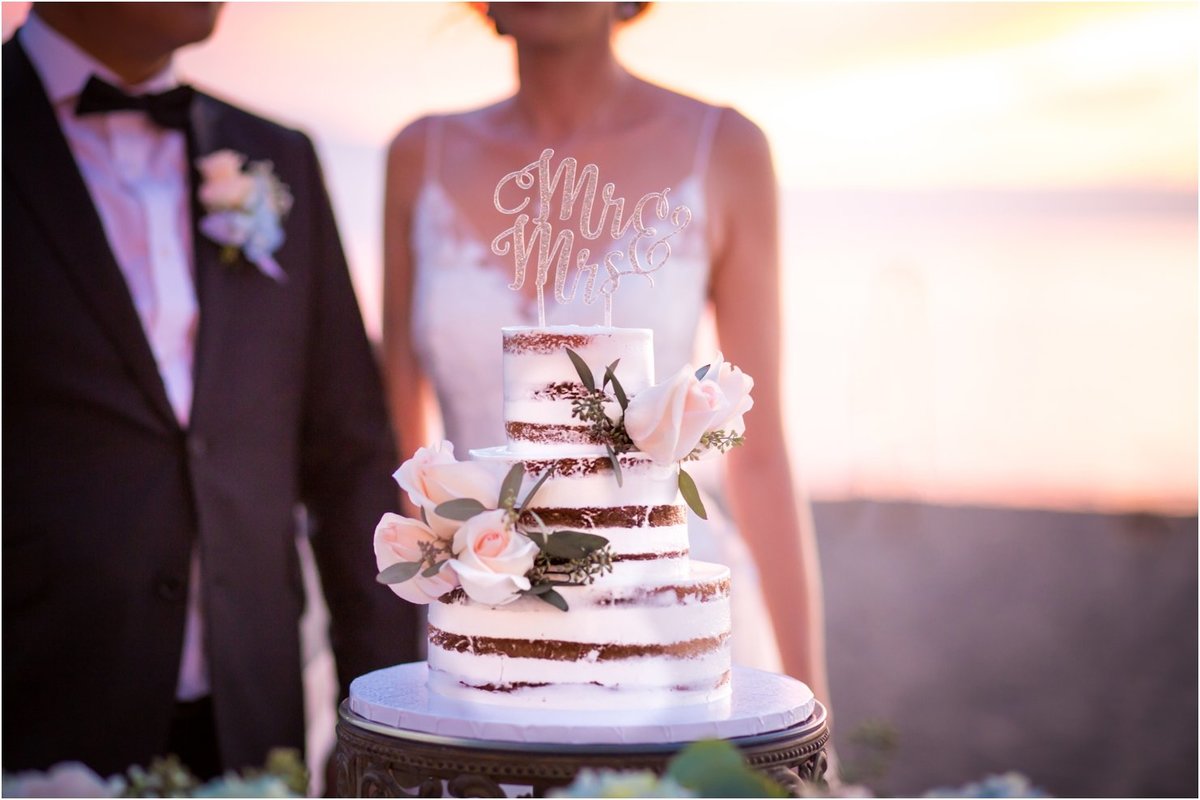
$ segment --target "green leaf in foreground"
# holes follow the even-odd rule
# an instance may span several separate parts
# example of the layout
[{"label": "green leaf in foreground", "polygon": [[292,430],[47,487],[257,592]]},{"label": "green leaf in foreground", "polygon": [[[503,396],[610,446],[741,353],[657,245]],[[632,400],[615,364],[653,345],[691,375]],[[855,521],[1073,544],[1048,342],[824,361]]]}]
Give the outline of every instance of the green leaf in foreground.
[{"label": "green leaf in foreground", "polygon": [[440,504],[433,509],[437,515],[449,520],[465,521],[487,509],[481,502],[473,498],[457,498]]},{"label": "green leaf in foreground", "polygon": [[566,348],[566,352],[573,364],[579,376],[581,381],[589,391],[596,391],[594,377],[590,368],[578,353],[570,348]]},{"label": "green leaf in foreground", "polygon": [[421,569],[422,562],[399,562],[386,568],[378,574],[376,580],[381,583],[386,584],[400,583],[408,580],[415,576]]},{"label": "green leaf in foreground", "polygon": [[735,746],[724,740],[703,740],[689,745],[670,761],[666,775],[674,779],[677,783],[703,797],[786,797],[786,793],[780,785],[749,766]]},{"label": "green leaf in foreground", "polygon": [[678,482],[680,491],[685,501],[694,513],[702,519],[707,519],[706,512],[697,487],[694,481],[687,472],[680,468]]},{"label": "green leaf in foreground", "polygon": [[421,573],[421,576],[427,578],[432,578],[438,574],[446,562],[444,561],[437,561]]}]

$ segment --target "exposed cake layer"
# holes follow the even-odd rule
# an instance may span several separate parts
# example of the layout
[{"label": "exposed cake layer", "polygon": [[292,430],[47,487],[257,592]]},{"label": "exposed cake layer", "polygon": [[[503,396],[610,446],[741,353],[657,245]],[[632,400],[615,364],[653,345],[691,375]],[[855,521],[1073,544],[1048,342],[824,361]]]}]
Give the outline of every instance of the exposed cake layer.
[{"label": "exposed cake layer", "polygon": [[[627,395],[632,396],[653,383],[652,332],[648,329],[629,329],[605,327],[552,326],[545,328],[523,327],[503,327],[504,420],[509,447],[523,454],[552,456],[604,451],[602,445],[591,433],[589,426],[572,415],[573,401],[588,395],[576,368],[566,352],[568,348],[576,352],[592,370],[596,386],[602,386],[606,367],[617,361],[615,373]],[[619,416],[620,409],[610,387],[605,410],[610,417]]]},{"label": "exposed cake layer", "polygon": [[675,578],[687,575],[688,548],[686,506],[680,502],[677,468],[656,465],[640,452],[619,455],[623,481],[618,485],[611,461],[605,456],[529,459],[502,447],[471,451],[473,459],[509,465],[520,462],[527,472],[523,491],[529,492],[537,480],[549,470],[550,476],[538,489],[520,523],[525,527],[535,527],[540,519],[547,529],[585,531],[605,537],[614,555],[612,573],[597,578],[599,583],[618,582],[635,576]]},{"label": "exposed cake layer", "polygon": [[430,606],[429,659],[432,687],[441,694],[488,703],[565,708],[628,708],[710,702],[728,696],[730,611],[728,568],[691,560],[688,576],[676,579],[560,588],[571,609],[566,613],[536,598],[523,598],[506,606],[488,607],[458,595]]}]

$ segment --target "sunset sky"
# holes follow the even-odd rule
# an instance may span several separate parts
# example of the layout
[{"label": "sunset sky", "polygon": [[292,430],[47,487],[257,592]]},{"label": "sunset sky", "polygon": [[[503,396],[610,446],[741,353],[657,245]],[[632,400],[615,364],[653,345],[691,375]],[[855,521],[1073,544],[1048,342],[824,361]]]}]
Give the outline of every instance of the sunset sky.
[{"label": "sunset sky", "polygon": [[[772,142],[783,198],[785,301],[798,310],[788,329],[796,450],[817,496],[864,494],[1071,507],[1150,508],[1196,512],[1196,366],[1197,3],[662,2],[617,37],[620,57],[641,76],[739,109],[762,126]],[[500,98],[513,89],[511,46],[464,3],[229,3],[214,38],[181,54],[181,71],[203,88],[309,131],[323,156],[369,329],[378,331],[383,147],[400,127],[425,113],[465,108]],[[3,4],[5,37],[20,23],[28,4]]]}]

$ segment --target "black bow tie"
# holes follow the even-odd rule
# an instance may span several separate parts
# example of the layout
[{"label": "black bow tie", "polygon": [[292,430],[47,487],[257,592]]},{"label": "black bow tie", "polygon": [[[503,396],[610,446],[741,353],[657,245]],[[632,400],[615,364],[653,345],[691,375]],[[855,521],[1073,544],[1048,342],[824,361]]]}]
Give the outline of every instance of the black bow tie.
[{"label": "black bow tie", "polygon": [[186,130],[189,124],[189,111],[194,92],[190,86],[180,86],[163,93],[132,96],[93,75],[89,79],[79,98],[75,111],[77,116],[98,113],[129,110],[143,111],[160,127]]}]

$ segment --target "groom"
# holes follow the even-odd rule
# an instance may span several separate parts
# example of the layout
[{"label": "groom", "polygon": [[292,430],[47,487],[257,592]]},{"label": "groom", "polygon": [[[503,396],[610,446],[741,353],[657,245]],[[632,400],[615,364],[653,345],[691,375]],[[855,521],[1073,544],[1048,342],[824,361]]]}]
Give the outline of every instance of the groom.
[{"label": "groom", "polygon": [[[330,630],[342,691],[356,674],[414,658],[416,619],[375,578],[370,532],[397,499],[389,475],[396,465],[380,387],[313,147],[305,136],[178,84],[171,67],[173,50],[208,37],[216,22],[217,4],[36,4],[27,23],[3,49],[3,767],[12,771],[80,759],[104,776],[173,751],[202,776],[263,763],[271,746],[304,747],[299,622],[304,598],[295,540],[303,508],[333,621]],[[264,163],[291,192],[290,212],[280,203],[255,222],[264,235],[258,242],[214,241],[198,226],[220,185],[198,192],[197,159],[224,149]],[[246,180],[227,170],[226,187],[245,188]],[[248,202],[244,192],[225,193],[232,205]],[[282,243],[270,230],[282,218]]]}]

